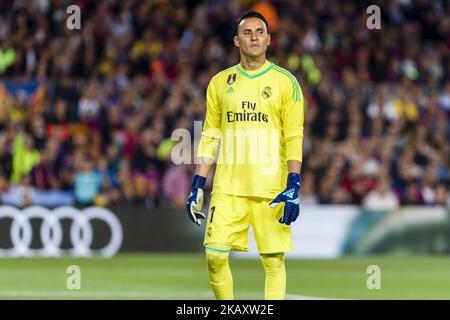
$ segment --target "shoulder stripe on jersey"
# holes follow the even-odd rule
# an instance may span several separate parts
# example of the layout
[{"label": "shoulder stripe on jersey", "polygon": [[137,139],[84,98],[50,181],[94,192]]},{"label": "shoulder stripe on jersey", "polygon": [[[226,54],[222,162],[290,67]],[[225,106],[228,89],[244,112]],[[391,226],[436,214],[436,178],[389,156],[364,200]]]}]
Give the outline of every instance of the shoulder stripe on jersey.
[{"label": "shoulder stripe on jersey", "polygon": [[300,101],[300,88],[297,79],[288,71],[276,65],[274,65],[273,69],[281,73],[286,75],[290,79],[292,84],[293,98],[294,101]]},{"label": "shoulder stripe on jersey", "polygon": [[293,93],[293,100],[295,101],[299,101],[300,97],[300,90],[298,82],[296,78],[288,71],[278,66],[276,66],[276,70],[288,76],[292,83]]},{"label": "shoulder stripe on jersey", "polygon": [[275,65],[273,69],[279,72],[288,76],[292,83],[293,99],[295,101],[299,101],[300,99],[300,90],[298,82],[294,76],[288,71],[280,67]]}]

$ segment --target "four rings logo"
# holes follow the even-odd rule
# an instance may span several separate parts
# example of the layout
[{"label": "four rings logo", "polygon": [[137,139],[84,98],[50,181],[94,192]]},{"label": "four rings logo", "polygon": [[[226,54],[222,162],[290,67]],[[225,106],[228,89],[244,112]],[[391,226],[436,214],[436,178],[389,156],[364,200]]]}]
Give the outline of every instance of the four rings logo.
[{"label": "four rings logo", "polygon": [[[0,226],[1,220],[12,219],[12,223],[10,227],[10,235],[12,244],[11,248],[0,248],[0,257],[57,257],[69,254],[70,255],[80,257],[89,257],[95,255],[110,257],[117,253],[121,246],[123,237],[122,227],[117,217],[110,211],[104,208],[96,207],[90,207],[83,210],[79,210],[73,207],[66,206],[57,208],[53,210],[38,206],[33,206],[22,210],[9,206],[0,206]],[[111,237],[109,242],[104,248],[94,250],[90,247],[93,239],[93,232],[91,222],[93,219],[104,221],[108,226],[111,233]],[[30,219],[38,219],[42,220],[40,231],[40,239],[42,243],[42,248],[37,249],[31,248],[33,236],[33,230]],[[73,248],[71,249],[61,249],[61,245],[63,238],[63,230],[61,222],[62,219],[67,219],[71,221],[70,234],[70,238]]]}]

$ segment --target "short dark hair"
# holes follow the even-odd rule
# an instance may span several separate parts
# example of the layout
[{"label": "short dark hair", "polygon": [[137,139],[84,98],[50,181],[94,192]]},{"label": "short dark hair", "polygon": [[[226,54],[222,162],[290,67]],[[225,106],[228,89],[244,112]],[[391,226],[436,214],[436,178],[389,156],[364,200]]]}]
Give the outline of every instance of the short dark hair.
[{"label": "short dark hair", "polygon": [[261,13],[254,11],[251,10],[244,13],[236,20],[235,27],[235,33],[237,36],[238,32],[238,27],[241,22],[245,19],[250,18],[258,18],[262,20],[265,24],[268,32],[269,28],[269,25],[266,19]]}]

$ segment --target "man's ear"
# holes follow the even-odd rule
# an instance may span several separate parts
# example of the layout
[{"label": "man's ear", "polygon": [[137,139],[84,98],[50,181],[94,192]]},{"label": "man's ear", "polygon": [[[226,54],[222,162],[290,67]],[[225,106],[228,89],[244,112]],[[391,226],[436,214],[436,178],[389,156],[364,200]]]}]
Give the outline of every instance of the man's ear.
[{"label": "man's ear", "polygon": [[239,43],[237,35],[236,37],[235,35],[233,39],[234,41],[234,45],[239,48]]},{"label": "man's ear", "polygon": [[267,44],[269,46],[271,41],[271,37],[269,33],[268,35],[268,39]]}]

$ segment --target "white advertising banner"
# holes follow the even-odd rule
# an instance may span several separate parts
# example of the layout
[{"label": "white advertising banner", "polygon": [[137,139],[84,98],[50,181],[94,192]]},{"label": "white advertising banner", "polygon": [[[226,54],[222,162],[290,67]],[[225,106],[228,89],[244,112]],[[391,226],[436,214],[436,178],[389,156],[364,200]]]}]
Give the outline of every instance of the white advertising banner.
[{"label": "white advertising banner", "polygon": [[[353,221],[358,214],[360,209],[358,206],[344,205],[331,205],[309,206],[305,205],[301,206],[299,218],[292,224],[292,232],[293,250],[286,253],[286,258],[335,258],[341,256],[341,249]],[[259,257],[259,253],[254,238],[251,226],[248,234],[249,252],[233,252],[233,257],[246,258],[252,258]]]}]

